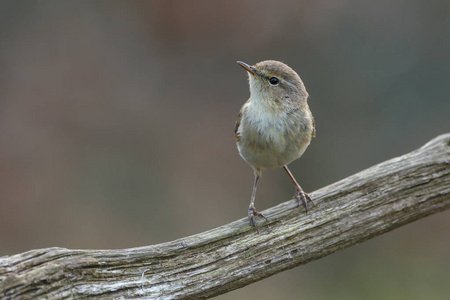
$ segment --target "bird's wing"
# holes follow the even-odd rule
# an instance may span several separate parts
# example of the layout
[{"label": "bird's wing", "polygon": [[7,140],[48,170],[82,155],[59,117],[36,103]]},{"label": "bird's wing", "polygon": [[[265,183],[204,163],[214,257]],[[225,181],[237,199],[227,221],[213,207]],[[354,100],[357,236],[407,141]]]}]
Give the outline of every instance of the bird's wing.
[{"label": "bird's wing", "polygon": [[240,137],[239,128],[242,116],[242,108],[238,115],[235,126],[235,137],[237,142],[241,141],[240,140]]},{"label": "bird's wing", "polygon": [[314,137],[316,136],[315,121],[313,117],[312,119],[312,123],[313,127],[311,136]]}]

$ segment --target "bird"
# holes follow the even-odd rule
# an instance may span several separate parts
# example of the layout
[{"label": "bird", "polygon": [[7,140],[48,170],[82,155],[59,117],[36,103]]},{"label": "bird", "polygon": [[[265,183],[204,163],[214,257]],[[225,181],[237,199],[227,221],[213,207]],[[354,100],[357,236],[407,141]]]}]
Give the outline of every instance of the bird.
[{"label": "bird", "polygon": [[253,65],[238,61],[236,62],[247,71],[250,91],[250,97],[241,108],[235,126],[235,136],[238,151],[240,155],[252,168],[254,172],[254,183],[248,213],[249,224],[254,227],[259,235],[256,217],[267,219],[264,215],[256,210],[254,205],[258,181],[262,174],[263,169],[283,168],[287,173],[295,187],[294,197],[299,205],[303,202],[307,214],[308,210],[308,201],[314,203],[309,196],[305,193],[296,180],[287,165],[302,156],[312,139],[316,135],[315,122],[307,102],[309,95],[302,80],[294,70],[284,63],[274,60],[266,60]]}]

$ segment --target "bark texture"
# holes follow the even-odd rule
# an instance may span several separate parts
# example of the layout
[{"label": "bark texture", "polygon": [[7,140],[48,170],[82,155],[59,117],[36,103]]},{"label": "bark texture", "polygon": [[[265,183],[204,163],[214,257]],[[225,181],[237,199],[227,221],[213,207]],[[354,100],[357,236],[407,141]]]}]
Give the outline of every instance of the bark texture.
[{"label": "bark texture", "polygon": [[436,138],[417,150],[374,166],[310,194],[315,204],[306,215],[303,207],[298,207],[293,199],[263,212],[269,221],[259,221],[261,234],[257,234],[245,218],[209,231],[163,244],[120,250],[73,250],[61,248],[40,249],[0,258],[0,298],[5,299],[46,299],[78,298],[127,299],[135,298],[156,299],[206,299],[250,284],[280,272],[317,259],[374,237],[418,219],[450,208],[450,133]]}]

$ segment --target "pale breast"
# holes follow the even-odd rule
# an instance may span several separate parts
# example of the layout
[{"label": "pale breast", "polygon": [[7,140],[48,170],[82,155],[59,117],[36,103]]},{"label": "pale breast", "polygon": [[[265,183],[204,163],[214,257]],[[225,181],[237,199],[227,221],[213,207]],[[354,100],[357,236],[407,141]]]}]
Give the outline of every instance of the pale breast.
[{"label": "pale breast", "polygon": [[266,111],[262,112],[256,105],[252,105],[247,103],[242,112],[242,116],[238,130],[240,138],[237,144],[238,150],[243,159],[256,168],[264,168],[268,169],[280,167],[288,164],[302,155],[310,143],[312,131],[312,124],[308,124],[301,112],[292,113],[280,112],[275,113]]}]

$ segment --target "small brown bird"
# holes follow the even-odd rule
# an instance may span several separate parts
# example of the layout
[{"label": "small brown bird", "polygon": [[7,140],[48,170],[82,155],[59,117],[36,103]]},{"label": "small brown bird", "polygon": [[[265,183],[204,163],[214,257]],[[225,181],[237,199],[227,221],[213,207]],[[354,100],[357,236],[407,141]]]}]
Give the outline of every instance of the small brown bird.
[{"label": "small brown bird", "polygon": [[309,145],[311,140],[315,135],[315,128],[314,119],[307,103],[308,94],[302,81],[296,72],[284,63],[272,60],[260,62],[253,66],[240,61],[236,62],[246,70],[249,75],[250,97],[241,109],[236,122],[235,133],[238,151],[242,158],[253,168],[255,176],[252,195],[248,212],[248,217],[251,225],[259,232],[256,222],[256,217],[261,217],[267,220],[264,215],[256,210],[254,204],[258,180],[262,173],[262,169],[271,169],[283,167],[295,185],[296,191],[294,197],[305,205],[306,213],[308,209],[308,200],[312,202],[310,198],[301,188],[288,168],[287,165],[301,156]]}]

